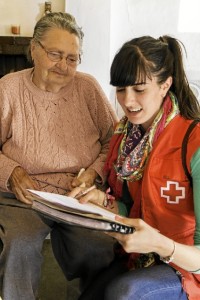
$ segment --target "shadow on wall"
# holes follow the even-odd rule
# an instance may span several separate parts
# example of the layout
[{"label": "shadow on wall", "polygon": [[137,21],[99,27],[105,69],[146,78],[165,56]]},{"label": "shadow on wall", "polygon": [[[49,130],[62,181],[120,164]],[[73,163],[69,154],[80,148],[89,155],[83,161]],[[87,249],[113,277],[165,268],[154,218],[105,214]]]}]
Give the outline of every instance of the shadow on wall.
[{"label": "shadow on wall", "polygon": [[200,103],[200,80],[196,81],[192,81],[189,83],[191,88],[198,100]]}]

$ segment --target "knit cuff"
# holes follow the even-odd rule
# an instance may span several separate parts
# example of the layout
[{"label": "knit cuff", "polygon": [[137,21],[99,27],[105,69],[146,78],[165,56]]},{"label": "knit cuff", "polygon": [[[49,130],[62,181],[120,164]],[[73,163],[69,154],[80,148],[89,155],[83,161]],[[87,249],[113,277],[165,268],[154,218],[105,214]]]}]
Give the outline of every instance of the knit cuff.
[{"label": "knit cuff", "polygon": [[2,154],[0,156],[0,190],[3,191],[9,191],[8,185],[8,181],[13,171],[16,167],[21,166],[18,163],[10,159]]}]

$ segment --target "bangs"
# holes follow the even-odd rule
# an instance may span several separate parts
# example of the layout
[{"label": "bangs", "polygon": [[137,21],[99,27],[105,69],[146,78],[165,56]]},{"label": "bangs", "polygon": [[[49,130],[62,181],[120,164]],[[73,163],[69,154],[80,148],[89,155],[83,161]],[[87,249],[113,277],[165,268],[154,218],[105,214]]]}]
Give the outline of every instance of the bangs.
[{"label": "bangs", "polygon": [[150,70],[147,70],[147,66],[144,60],[138,52],[139,51],[133,51],[133,47],[129,47],[127,48],[121,49],[120,51],[115,57],[111,66],[110,77],[110,84],[114,86],[124,87],[129,86],[135,85],[139,83],[146,83],[146,79],[147,77],[151,79],[151,75]]}]

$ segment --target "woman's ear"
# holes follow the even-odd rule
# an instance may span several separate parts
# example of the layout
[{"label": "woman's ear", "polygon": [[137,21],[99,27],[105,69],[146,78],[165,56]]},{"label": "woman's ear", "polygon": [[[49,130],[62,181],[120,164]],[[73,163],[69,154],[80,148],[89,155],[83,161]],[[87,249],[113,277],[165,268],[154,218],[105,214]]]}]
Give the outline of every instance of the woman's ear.
[{"label": "woman's ear", "polygon": [[30,46],[30,52],[29,50],[31,60],[32,60],[33,65],[34,63],[34,54],[35,46],[36,48],[35,42],[31,41]]},{"label": "woman's ear", "polygon": [[162,83],[160,87],[161,89],[162,97],[164,98],[166,95],[172,84],[172,80],[173,81],[171,76],[169,76],[163,84]]},{"label": "woman's ear", "polygon": [[35,42],[31,41],[30,46],[30,50],[32,55],[33,50],[34,52],[35,46]]}]

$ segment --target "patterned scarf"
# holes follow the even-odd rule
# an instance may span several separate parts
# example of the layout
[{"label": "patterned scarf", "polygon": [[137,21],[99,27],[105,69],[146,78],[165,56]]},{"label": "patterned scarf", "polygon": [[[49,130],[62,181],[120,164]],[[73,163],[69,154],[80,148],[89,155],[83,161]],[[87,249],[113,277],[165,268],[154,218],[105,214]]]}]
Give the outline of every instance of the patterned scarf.
[{"label": "patterned scarf", "polygon": [[129,122],[126,116],[121,119],[116,128],[110,143],[110,148],[107,161],[105,165],[105,171],[108,177],[108,182],[116,197],[120,197],[122,192],[122,184],[123,180],[132,181],[136,181],[142,178],[144,169],[153,146],[164,129],[179,112],[177,101],[174,95],[170,92],[168,96],[166,97],[160,110],[154,120],[152,124],[144,134],[141,125],[136,125]]}]

